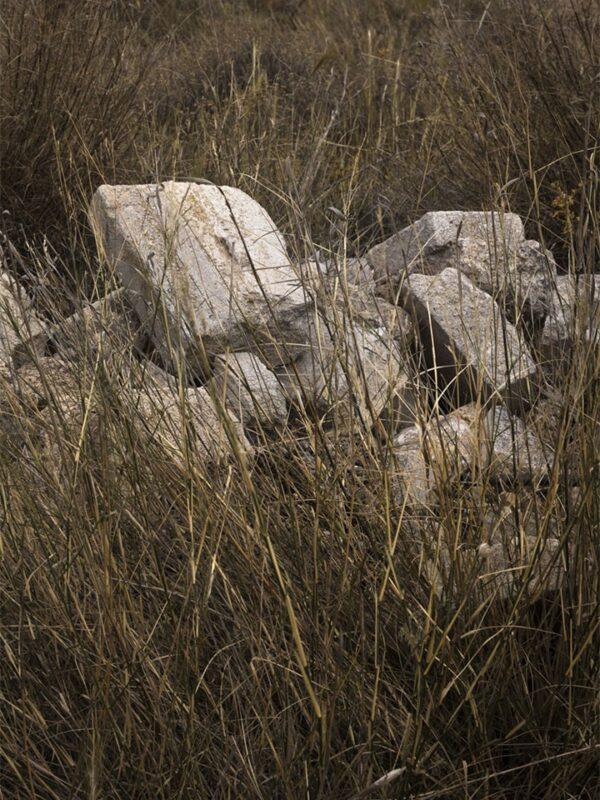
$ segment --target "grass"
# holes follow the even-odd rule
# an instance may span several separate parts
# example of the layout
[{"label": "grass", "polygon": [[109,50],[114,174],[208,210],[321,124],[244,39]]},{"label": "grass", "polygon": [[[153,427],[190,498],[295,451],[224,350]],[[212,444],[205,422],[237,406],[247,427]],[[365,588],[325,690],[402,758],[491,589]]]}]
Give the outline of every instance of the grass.
[{"label": "grass", "polygon": [[[158,379],[143,362],[109,307],[101,303],[95,323],[63,334],[16,377],[3,372],[0,447],[0,695],[0,797],[13,798],[383,798],[479,800],[593,798],[599,790],[598,604],[600,363],[597,342],[578,342],[557,384],[546,379],[541,399],[528,415],[556,452],[552,475],[536,496],[518,487],[498,488],[485,473],[471,483],[440,474],[440,503],[423,515],[397,502],[389,440],[363,416],[345,424],[297,412],[286,431],[257,430],[252,464],[238,454],[207,472],[188,423],[185,364],[168,388],[177,413],[156,429],[156,416],[141,412]],[[447,6],[423,0],[264,2],[81,2],[76,6],[39,0],[6,0],[0,15],[0,181],[5,267],[29,290],[38,314],[57,321],[117,287],[96,252],[84,211],[99,182],[140,182],[190,175],[241,187],[270,210],[298,262],[311,255],[313,243],[344,262],[434,208],[501,208],[522,214],[529,234],[552,249],[562,272],[593,272],[600,259],[598,155],[600,14],[596,0],[461,2]],[[467,558],[432,578],[424,555],[481,544],[486,514],[507,513],[507,523],[522,535],[530,518],[539,544],[551,530],[568,571],[559,592],[531,595],[518,579],[505,599],[493,599]],[[332,337],[343,341],[354,308],[342,280]],[[339,356],[358,396],[365,391],[342,348]],[[52,366],[64,357],[61,384]]]}]

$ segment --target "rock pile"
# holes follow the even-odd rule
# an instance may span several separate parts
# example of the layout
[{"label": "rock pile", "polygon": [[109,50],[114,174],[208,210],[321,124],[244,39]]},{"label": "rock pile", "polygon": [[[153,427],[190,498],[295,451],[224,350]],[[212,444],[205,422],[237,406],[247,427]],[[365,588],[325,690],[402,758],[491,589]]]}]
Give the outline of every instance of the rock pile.
[{"label": "rock pile", "polygon": [[[74,384],[66,368],[71,348],[81,348],[109,365],[112,381],[126,385],[139,434],[174,462],[192,459],[206,469],[233,458],[251,458],[263,435],[286,428],[297,418],[314,419],[322,428],[375,437],[391,452],[395,500],[404,513],[433,514],[442,497],[458,486],[492,487],[498,496],[527,486],[534,499],[553,470],[553,448],[530,424],[545,381],[556,379],[575,340],[584,335],[593,347],[598,335],[600,285],[597,278],[559,277],[552,255],[535,241],[526,240],[521,219],[513,214],[474,212],[432,212],[358,259],[292,263],[283,237],[265,210],[241,190],[204,184],[169,182],[156,185],[99,187],[93,198],[89,213],[101,256],[122,287],[74,316],[53,324],[37,318],[17,285],[4,274],[0,283],[0,358],[3,374],[5,427],[19,408],[27,410],[32,431],[48,430],[48,419],[59,408],[73,419],[76,441],[84,425],[102,427],[102,409],[92,403],[94,371]],[[481,532],[481,541],[463,557],[483,574],[502,575],[500,592],[506,594],[524,572],[530,589],[557,585],[561,569],[558,557],[546,558],[543,574],[526,570],[530,555],[541,545],[547,554],[561,551],[544,526],[542,543],[534,526],[523,535],[513,515],[497,511]],[[435,582],[462,554],[455,541],[424,561],[426,575]],[[60,441],[41,441],[51,461]]]}]

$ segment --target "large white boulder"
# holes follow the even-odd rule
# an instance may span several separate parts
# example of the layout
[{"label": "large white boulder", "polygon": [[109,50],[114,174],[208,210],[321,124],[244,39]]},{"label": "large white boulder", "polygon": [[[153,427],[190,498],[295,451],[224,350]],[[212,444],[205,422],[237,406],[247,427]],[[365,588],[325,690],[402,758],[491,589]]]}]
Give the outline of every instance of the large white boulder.
[{"label": "large white boulder", "polygon": [[253,349],[268,325],[280,328],[280,335],[285,336],[285,313],[305,303],[305,294],[289,261],[283,237],[265,210],[245,193],[236,188],[169,181],[159,184],[124,186],[100,186],[92,199],[90,217],[100,251],[118,272],[141,322],[149,326],[154,344],[167,365],[179,360],[182,354],[192,372],[206,373],[209,356],[233,349]]}]

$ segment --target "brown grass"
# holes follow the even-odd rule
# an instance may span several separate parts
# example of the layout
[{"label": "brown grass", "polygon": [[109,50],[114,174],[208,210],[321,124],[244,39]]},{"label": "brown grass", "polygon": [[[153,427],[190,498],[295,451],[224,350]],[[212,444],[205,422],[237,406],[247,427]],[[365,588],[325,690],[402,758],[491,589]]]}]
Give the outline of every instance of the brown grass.
[{"label": "brown grass", "polygon": [[[333,798],[371,797],[473,800],[592,798],[598,793],[598,552],[600,524],[598,348],[579,345],[563,384],[549,394],[557,465],[536,509],[540,538],[552,527],[570,563],[562,591],[532,600],[521,586],[502,603],[487,600],[476,573],[447,574],[439,596],[419,566],[419,555],[434,542],[478,544],[485,510],[498,502],[497,489],[487,484],[484,502],[471,486],[449,485],[437,510],[421,518],[394,503],[390,451],[358,422],[352,442],[299,415],[294,437],[262,435],[254,467],[238,460],[206,477],[189,448],[183,460],[170,458],[138,423],[128,364],[139,363],[122,340],[100,352],[78,339],[68,360],[78,398],[75,409],[46,387],[43,400],[24,407],[3,378],[4,411],[0,445],[0,698],[0,798]],[[333,0],[294,2],[52,2],[48,0],[6,0],[0,15],[0,179],[6,264],[34,293],[39,313],[59,318],[112,286],[93,250],[84,208],[98,183],[196,176],[241,187],[264,204],[288,236],[291,253],[303,259],[310,241],[342,256],[362,251],[431,208],[508,208],[524,216],[529,233],[553,249],[563,271],[597,270],[600,247],[598,159],[600,10],[596,0],[455,3]],[[529,508],[525,494],[514,499],[515,523]]]}]

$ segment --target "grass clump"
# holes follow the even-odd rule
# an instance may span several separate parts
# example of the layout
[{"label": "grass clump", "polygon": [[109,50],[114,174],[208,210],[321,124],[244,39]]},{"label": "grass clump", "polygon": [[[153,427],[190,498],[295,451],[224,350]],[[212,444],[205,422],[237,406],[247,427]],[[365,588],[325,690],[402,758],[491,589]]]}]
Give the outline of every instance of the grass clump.
[{"label": "grass clump", "polygon": [[[258,430],[246,444],[219,407],[230,456],[207,470],[190,417],[184,363],[164,388],[146,344],[114,324],[114,310],[100,302],[92,326],[65,330],[18,370],[1,374],[0,483],[0,637],[4,656],[0,676],[0,795],[9,798],[357,798],[593,798],[599,789],[598,752],[599,363],[597,342],[578,342],[559,386],[548,384],[529,421],[548,427],[555,465],[539,493],[441,475],[437,504],[421,514],[398,502],[389,439],[361,415],[349,427],[298,411],[284,431]],[[265,204],[286,234],[295,262],[312,255],[312,243],[344,262],[432,208],[501,208],[522,214],[530,234],[552,249],[563,272],[593,272],[600,252],[598,205],[598,16],[595,2],[461,2],[451,9],[436,2],[201,2],[68,4],[9,0],[1,10],[0,147],[4,267],[30,288],[38,315],[55,321],[118,288],[95,254],[84,212],[98,182],[139,182],[191,175],[238,186]],[[502,599],[489,593],[474,559],[443,564],[442,553],[479,549],[490,512],[496,521],[502,508],[504,523],[519,538],[532,528],[539,544],[551,530],[565,578],[556,592],[530,592],[525,574]],[[344,340],[351,302],[346,295],[337,323]],[[169,414],[160,403],[157,385],[169,395]],[[433,415],[425,400],[418,415]]]}]

